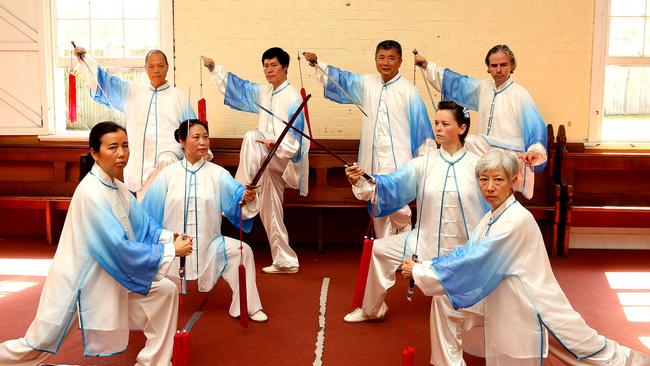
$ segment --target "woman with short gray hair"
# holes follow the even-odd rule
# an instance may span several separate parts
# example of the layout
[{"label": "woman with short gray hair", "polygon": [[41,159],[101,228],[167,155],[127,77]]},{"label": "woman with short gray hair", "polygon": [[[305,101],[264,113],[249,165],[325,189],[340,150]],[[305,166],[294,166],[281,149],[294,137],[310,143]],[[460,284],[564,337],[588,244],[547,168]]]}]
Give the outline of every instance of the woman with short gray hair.
[{"label": "woman with short gray hair", "polygon": [[[517,158],[511,153],[494,149],[480,158],[476,166],[476,171],[483,196],[492,208],[475,228],[466,244],[448,255],[433,259],[430,263],[415,263],[409,260],[402,264],[403,276],[414,280],[423,293],[430,296],[446,295],[456,309],[466,309],[483,300],[483,317],[479,320],[474,312],[466,314],[473,324],[484,325],[486,365],[537,365],[548,353],[548,333],[564,347],[553,347],[553,354],[572,364],[580,360],[581,364],[610,365],[649,365],[650,357],[630,349],[600,335],[586,324],[583,318],[573,309],[554,276],[540,230],[532,214],[517,201],[512,192],[518,178],[514,175]],[[463,365],[462,357],[449,365]],[[450,332],[443,332],[439,337],[444,338]]]}]

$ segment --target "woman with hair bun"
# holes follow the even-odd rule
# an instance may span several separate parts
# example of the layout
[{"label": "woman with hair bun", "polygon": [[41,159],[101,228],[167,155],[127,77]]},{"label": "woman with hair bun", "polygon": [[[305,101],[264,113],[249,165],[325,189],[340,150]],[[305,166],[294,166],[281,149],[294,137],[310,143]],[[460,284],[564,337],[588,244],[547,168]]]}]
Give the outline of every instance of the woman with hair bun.
[{"label": "woman with hair bun", "polygon": [[[259,211],[256,191],[246,187],[234,179],[225,168],[205,160],[209,150],[209,133],[207,124],[197,119],[183,121],[173,136],[180,142],[185,154],[184,159],[169,166],[161,171],[148,190],[143,201],[143,205],[153,218],[165,225],[194,238],[195,249],[186,262],[186,279],[198,281],[198,291],[207,293],[214,287],[219,277],[223,277],[233,291],[229,314],[233,317],[240,317],[238,268],[243,251],[243,263],[246,268],[246,274],[248,317],[255,322],[266,322],[267,316],[263,311],[256,284],[255,265],[252,251],[246,243],[242,243],[242,252],[240,252],[240,240],[221,235],[222,214],[238,229],[241,223],[244,232],[250,232],[253,222],[253,218]],[[167,276],[178,282],[179,260],[175,260]]]}]

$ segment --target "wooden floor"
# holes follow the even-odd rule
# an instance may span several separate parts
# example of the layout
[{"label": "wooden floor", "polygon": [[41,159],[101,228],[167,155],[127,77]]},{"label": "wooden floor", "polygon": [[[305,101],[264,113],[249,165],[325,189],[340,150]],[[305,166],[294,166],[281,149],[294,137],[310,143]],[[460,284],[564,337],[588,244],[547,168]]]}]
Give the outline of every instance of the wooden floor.
[{"label": "wooden floor", "polygon": [[[402,349],[409,344],[408,327],[408,305],[405,299],[406,283],[399,279],[386,298],[390,309],[385,321],[359,324],[346,324],[341,320],[350,309],[357,263],[360,255],[360,244],[348,245],[327,245],[325,254],[318,254],[315,245],[296,248],[301,260],[301,272],[296,275],[266,275],[259,270],[271,262],[267,246],[254,247],[257,269],[257,281],[264,309],[270,317],[266,324],[251,323],[248,329],[240,328],[238,321],[227,315],[231,291],[222,280],[211,293],[187,295],[181,314],[183,323],[207,299],[203,314],[191,333],[192,365],[314,365],[320,300],[324,277],[329,279],[322,361],[322,365],[400,365]],[[645,284],[645,289],[620,290],[610,288],[605,272],[635,272],[650,273],[650,251],[603,251],[573,250],[569,258],[551,260],[557,278],[573,305],[597,331],[630,347],[650,353],[639,337],[650,337],[650,319],[640,322],[631,322],[627,318],[617,296],[620,291],[650,294],[650,285]],[[7,274],[7,267],[1,266],[0,274],[0,341],[22,336],[34,316],[44,277]],[[47,362],[86,365],[133,365],[137,353],[144,343],[144,335],[132,331],[129,347],[123,354],[106,358],[82,358],[80,331],[72,329],[59,354],[50,358]],[[417,291],[413,306],[414,344],[416,350],[416,365],[428,365],[429,355],[428,313],[430,300]],[[54,247],[45,246],[44,241],[19,238],[0,238],[1,258],[48,259],[53,255]],[[482,365],[484,360],[471,358],[468,365]],[[550,360],[544,364],[561,365],[558,361]],[[643,312],[642,305],[635,308]]]}]

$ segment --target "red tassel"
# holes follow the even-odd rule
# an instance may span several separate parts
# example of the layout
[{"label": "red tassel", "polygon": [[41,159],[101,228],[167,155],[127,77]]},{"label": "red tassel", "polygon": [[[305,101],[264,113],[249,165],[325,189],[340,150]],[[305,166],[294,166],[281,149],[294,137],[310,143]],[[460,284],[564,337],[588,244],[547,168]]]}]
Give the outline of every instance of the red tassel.
[{"label": "red tassel", "polygon": [[369,269],[370,262],[372,254],[372,249],[374,240],[364,236],[364,242],[363,249],[358,272],[352,306],[355,308],[358,308],[362,306]]},{"label": "red tassel", "polygon": [[413,347],[409,346],[404,349],[402,353],[402,366],[414,366],[415,360],[415,350]]},{"label": "red tassel", "polygon": [[248,311],[247,302],[246,279],[246,272],[243,263],[239,263],[239,289],[240,311],[240,323],[242,327],[247,328],[248,326]]},{"label": "red tassel", "polygon": [[[313,137],[310,121],[308,109],[308,107],[306,103],[303,109],[308,128],[310,138],[311,137]],[[306,92],[304,88],[301,88],[301,95],[303,100],[305,100],[307,97]]]},{"label": "red tassel", "polygon": [[205,98],[201,98],[198,102],[198,119],[207,124],[206,102]]},{"label": "red tassel", "polygon": [[70,122],[73,123],[77,120],[76,97],[76,78],[73,73],[69,73],[68,98],[69,105],[68,106],[68,114]]},{"label": "red tassel", "polygon": [[177,330],[177,331],[174,337],[174,342],[172,360],[172,364],[175,366],[189,366],[190,364],[189,334],[189,331],[185,330]]}]

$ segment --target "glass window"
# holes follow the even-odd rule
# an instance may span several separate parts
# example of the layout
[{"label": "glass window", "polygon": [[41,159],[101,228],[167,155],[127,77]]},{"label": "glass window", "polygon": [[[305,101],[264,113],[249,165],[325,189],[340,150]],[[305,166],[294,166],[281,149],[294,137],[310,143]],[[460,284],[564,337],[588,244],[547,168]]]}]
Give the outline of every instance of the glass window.
[{"label": "glass window", "polygon": [[104,120],[113,120],[119,123],[123,123],[124,118],[121,112],[112,110],[93,101],[90,95],[87,81],[82,79],[82,73],[76,72],[76,84],[77,122],[71,124],[68,118],[68,75],[72,71],[73,59],[71,41],[87,50],[89,54],[111,73],[124,79],[140,83],[148,83],[143,58],[150,49],[162,49],[161,40],[161,32],[172,30],[162,26],[160,16],[162,7],[169,6],[169,0],[116,0],[112,1],[100,0],[55,0],[53,12],[55,18],[53,22],[56,36],[54,72],[55,104],[55,116],[57,133],[76,130],[88,130],[95,124]]},{"label": "glass window", "polygon": [[[607,16],[599,17],[597,11],[596,22],[608,22],[600,27],[596,23],[596,29],[602,29],[605,34],[601,39],[596,33],[594,44],[594,67],[592,80],[596,80],[593,87],[596,92],[591,97],[601,99],[591,103],[593,109],[591,127],[598,132],[589,136],[591,142],[650,142],[650,68],[650,0],[598,0],[597,4]],[[599,49],[603,50],[599,56]],[[604,57],[599,61],[597,57]]]}]

